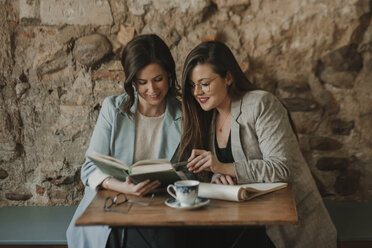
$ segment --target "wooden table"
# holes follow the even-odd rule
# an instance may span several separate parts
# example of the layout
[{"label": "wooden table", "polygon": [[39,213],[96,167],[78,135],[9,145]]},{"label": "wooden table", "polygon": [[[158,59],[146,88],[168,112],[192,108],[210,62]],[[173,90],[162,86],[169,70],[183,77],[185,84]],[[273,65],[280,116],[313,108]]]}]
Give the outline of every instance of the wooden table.
[{"label": "wooden table", "polygon": [[[115,192],[105,190],[99,191],[94,199],[83,214],[76,220],[76,225],[108,225],[114,227],[123,226],[123,227],[158,226],[234,226],[281,225],[296,224],[298,220],[293,193],[292,186],[256,198],[245,202],[236,202],[217,200],[211,199],[209,204],[201,208],[192,210],[181,210],[172,208],[165,205],[164,201],[171,196],[165,193],[156,195],[150,206],[142,206],[134,204],[127,214],[110,212],[106,212],[102,209],[107,196],[115,197]],[[132,196],[127,198],[135,200],[149,200]],[[119,206],[115,209],[126,209],[126,206]]]}]

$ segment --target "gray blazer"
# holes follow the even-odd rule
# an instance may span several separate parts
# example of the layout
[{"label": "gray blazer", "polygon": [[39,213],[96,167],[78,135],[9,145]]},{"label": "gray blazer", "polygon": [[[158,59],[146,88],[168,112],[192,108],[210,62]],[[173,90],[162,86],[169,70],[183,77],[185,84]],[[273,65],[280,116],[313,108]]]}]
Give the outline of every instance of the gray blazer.
[{"label": "gray blazer", "polygon": [[[298,224],[282,226],[266,226],[266,232],[277,248],[300,247],[337,247],[337,233],[322,200],[308,166],[305,161],[300,150],[299,145],[290,125],[286,110],[276,97],[265,91],[256,90],[246,93],[241,100],[233,101],[231,105],[231,145],[238,184],[261,182],[273,182],[286,181],[292,184],[299,218]],[[214,143],[215,137],[214,128],[211,128],[210,143],[212,152],[216,151]],[[215,115],[211,126],[215,127]]]},{"label": "gray blazer", "polygon": [[[85,155],[87,155],[94,151],[115,157],[127,164],[133,164],[134,149],[135,143],[135,130],[136,124],[134,118],[130,119],[128,115],[121,109],[127,98],[127,94],[117,96],[112,96],[105,99],[92,135],[89,147]],[[77,209],[66,232],[68,244],[69,248],[92,247],[104,248],[111,230],[108,226],[86,226],[88,227],[75,226],[75,221],[84,211],[96,195],[96,191],[89,188],[88,178],[91,173],[98,169],[92,161],[86,157],[86,160],[81,169],[81,179],[85,186],[85,191],[84,196]],[[180,102],[168,96],[166,102],[166,109],[162,127],[162,135],[158,158],[165,158],[172,161],[176,161],[177,149],[179,144],[181,133],[181,119],[182,115]],[[137,105],[137,99],[131,109],[131,113],[136,113]]]}]

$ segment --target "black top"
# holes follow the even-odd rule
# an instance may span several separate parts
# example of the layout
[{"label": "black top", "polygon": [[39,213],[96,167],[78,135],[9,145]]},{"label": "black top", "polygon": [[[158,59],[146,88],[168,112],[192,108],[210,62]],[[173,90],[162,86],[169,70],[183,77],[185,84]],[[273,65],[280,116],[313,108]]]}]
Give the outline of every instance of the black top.
[{"label": "black top", "polygon": [[231,148],[231,132],[230,132],[228,140],[228,142],[225,148],[219,148],[216,136],[215,137],[215,150],[217,157],[218,160],[223,163],[233,163],[234,161],[234,160]]}]

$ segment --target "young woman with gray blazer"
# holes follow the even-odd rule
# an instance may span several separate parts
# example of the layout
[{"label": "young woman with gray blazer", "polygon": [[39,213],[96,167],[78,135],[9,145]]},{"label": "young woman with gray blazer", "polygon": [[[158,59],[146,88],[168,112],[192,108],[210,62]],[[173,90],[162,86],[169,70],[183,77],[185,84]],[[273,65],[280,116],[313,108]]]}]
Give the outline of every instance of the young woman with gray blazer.
[{"label": "young woman with gray blazer", "polygon": [[191,154],[187,167],[196,174],[202,171],[209,171],[213,172],[212,182],[223,184],[238,184],[262,182],[289,182],[293,186],[299,221],[297,225],[288,225],[266,226],[266,232],[273,246],[280,248],[295,247],[336,247],[336,230],[327,212],[310,171],[303,157],[286,109],[276,97],[268,92],[256,89],[249,81],[241,70],[233,54],[227,46],[219,42],[212,41],[198,45],[188,55],[184,64],[182,79],[183,131],[180,144],[180,154]]}]

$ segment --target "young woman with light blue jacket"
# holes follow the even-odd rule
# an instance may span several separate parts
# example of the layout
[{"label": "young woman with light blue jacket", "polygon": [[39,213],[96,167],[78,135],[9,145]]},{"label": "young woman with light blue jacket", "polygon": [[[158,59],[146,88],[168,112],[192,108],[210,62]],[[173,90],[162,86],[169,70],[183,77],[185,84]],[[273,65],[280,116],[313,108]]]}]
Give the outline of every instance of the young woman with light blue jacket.
[{"label": "young woman with light blue jacket", "polygon": [[[130,41],[123,51],[122,62],[126,78],[124,84],[126,94],[107,97],[104,101],[96,124],[91,139],[86,155],[95,152],[112,156],[130,165],[140,160],[155,158],[163,158],[173,161],[177,159],[177,151],[181,134],[181,104],[176,98],[178,94],[174,60],[167,45],[156,35],[141,35]],[[160,186],[161,182],[148,180],[137,184],[132,183],[129,178],[124,182],[119,181],[101,172],[87,156],[81,170],[81,179],[85,187],[84,196],[77,209],[68,228],[67,233],[68,246],[72,248],[77,247],[112,247],[111,228],[107,226],[75,226],[75,221],[84,211],[93,199],[100,188],[104,188],[127,194],[142,196]],[[173,246],[174,233],[170,229],[157,230],[148,228],[138,229],[138,232],[143,232],[138,236],[151,237],[147,242],[151,242],[156,247]],[[143,241],[129,239],[128,247],[141,247]]]}]

